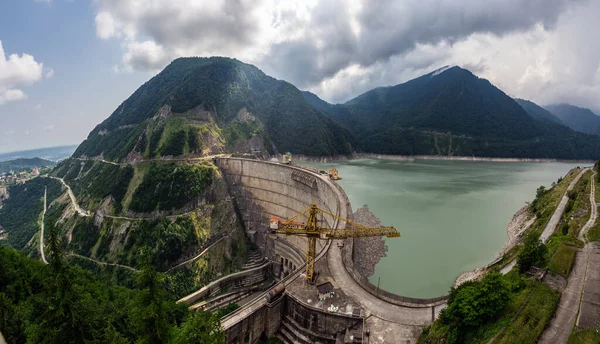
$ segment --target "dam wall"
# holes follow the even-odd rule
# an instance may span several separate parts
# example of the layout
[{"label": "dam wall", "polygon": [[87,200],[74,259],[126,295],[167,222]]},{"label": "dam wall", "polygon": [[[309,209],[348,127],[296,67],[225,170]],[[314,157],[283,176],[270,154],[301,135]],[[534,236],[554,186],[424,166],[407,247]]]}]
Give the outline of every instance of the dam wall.
[{"label": "dam wall", "polygon": [[[320,208],[342,218],[352,217],[350,204],[344,191],[335,183],[314,171],[294,166],[257,160],[219,157],[213,159],[227,184],[229,196],[234,200],[236,210],[244,225],[248,238],[259,248],[270,263],[274,275],[280,279],[279,283],[244,304],[241,308],[220,320],[227,337],[226,343],[257,343],[261,336],[271,337],[275,335],[287,343],[360,343],[369,342],[369,333],[381,339],[381,343],[410,341],[418,337],[421,328],[432,322],[445,306],[446,296],[434,299],[416,299],[403,297],[379,290],[354,268],[355,251],[352,239],[332,241],[317,240],[317,256],[315,269],[320,275],[317,285],[307,285],[301,276],[304,269],[307,241],[304,237],[270,234],[269,225],[271,216],[289,219],[305,211],[314,203]],[[321,301],[317,286],[329,281],[335,292],[332,301]],[[318,218],[322,226],[340,229],[345,228],[345,223],[330,215]],[[324,306],[326,302],[339,305],[332,310]],[[304,216],[297,221],[306,221]]]},{"label": "dam wall", "polygon": [[[274,265],[275,272],[293,271],[293,267],[300,268],[305,262],[305,254],[307,246],[307,239],[302,237],[281,235],[272,235],[268,234],[270,216],[277,216],[283,219],[288,219],[306,210],[314,203],[320,208],[336,215],[340,212],[340,203],[338,195],[327,182],[317,175],[298,167],[256,160],[233,158],[215,158],[214,162],[219,168],[229,187],[229,193],[234,198],[250,240],[260,248],[262,252]],[[331,228],[336,224],[336,218],[326,215],[319,219]],[[317,253],[326,248],[326,242],[322,240],[317,240]],[[280,241],[289,242],[291,248]]]}]

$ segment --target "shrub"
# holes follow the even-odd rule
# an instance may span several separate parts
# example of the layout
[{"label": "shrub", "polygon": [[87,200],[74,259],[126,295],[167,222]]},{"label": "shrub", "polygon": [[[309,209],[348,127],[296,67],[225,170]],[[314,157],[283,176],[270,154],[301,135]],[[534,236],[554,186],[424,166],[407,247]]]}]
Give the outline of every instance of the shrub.
[{"label": "shrub", "polygon": [[547,248],[540,240],[531,235],[525,238],[524,244],[517,257],[517,263],[519,267],[519,271],[522,272],[528,271],[532,266],[537,265],[541,265],[545,264],[546,260]]}]

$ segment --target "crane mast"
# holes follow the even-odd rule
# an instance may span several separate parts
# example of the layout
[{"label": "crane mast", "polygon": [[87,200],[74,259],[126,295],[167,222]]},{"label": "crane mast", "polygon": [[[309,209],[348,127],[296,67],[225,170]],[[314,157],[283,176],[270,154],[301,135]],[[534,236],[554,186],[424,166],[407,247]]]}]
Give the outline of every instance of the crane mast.
[{"label": "crane mast", "polygon": [[[313,203],[311,207],[287,220],[281,220],[276,216],[271,217],[270,226],[270,232],[274,234],[282,234],[296,236],[306,237],[308,241],[306,255],[306,280],[311,283],[315,283],[315,274],[314,267],[316,252],[316,243],[317,239],[324,240],[334,240],[352,238],[380,236],[385,236],[391,238],[400,237],[400,233],[393,226],[387,227],[368,227],[340,217],[319,208]],[[351,225],[347,228],[341,229],[334,229],[323,226],[319,226],[318,217],[319,213],[327,215]],[[308,218],[306,222],[300,222],[296,220],[306,215]]]}]

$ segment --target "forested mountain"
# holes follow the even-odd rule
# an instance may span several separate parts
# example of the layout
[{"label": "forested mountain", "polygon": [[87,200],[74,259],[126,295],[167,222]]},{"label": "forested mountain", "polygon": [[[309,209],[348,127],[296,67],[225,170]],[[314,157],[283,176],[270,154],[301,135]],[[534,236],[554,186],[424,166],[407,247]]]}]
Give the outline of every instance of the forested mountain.
[{"label": "forested mountain", "polygon": [[234,59],[212,57],[208,58],[181,58],[174,61],[160,73],[147,82],[117,108],[111,116],[95,128],[77,150],[75,156],[100,156],[115,161],[162,156],[198,155],[228,151],[265,151],[272,154],[276,151],[289,151],[310,155],[350,154],[355,148],[350,134],[307,103],[299,90],[289,83],[269,77],[257,68]]},{"label": "forested mountain", "polygon": [[557,116],[564,124],[573,129],[588,134],[600,135],[600,117],[590,110],[589,109],[577,107],[569,104],[557,104],[553,105],[548,105],[544,108]]},{"label": "forested mountain", "polygon": [[31,168],[38,167],[54,166],[57,164],[52,161],[39,158],[21,158],[13,160],[5,161],[0,161],[0,173],[12,171],[17,172],[26,170],[30,170]]},{"label": "forested mountain", "polygon": [[553,114],[547,110],[532,102],[524,99],[515,98],[514,100],[532,117],[535,119],[547,122],[559,124],[564,125],[564,123],[557,117]]},{"label": "forested mountain", "polygon": [[332,105],[307,92],[303,93],[305,99],[332,119],[346,127],[356,136],[358,145],[363,151],[375,153],[407,155],[449,155],[528,158],[595,159],[600,153],[600,140],[593,136],[578,134],[559,124],[549,115],[540,111],[529,113],[524,107],[486,80],[477,77],[467,70],[457,67],[446,67],[396,86],[375,88],[343,104]]}]

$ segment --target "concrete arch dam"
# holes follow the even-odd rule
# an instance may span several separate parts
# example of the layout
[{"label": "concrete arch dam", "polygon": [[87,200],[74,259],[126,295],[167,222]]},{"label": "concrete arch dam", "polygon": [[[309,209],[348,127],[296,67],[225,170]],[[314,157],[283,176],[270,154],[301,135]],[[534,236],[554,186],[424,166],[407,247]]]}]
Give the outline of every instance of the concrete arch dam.
[{"label": "concrete arch dam", "polygon": [[[317,242],[317,257],[314,270],[319,273],[315,285],[306,285],[303,277],[307,240],[301,237],[280,235],[276,236],[267,233],[270,217],[274,215],[283,218],[289,218],[305,210],[313,203],[335,215],[345,218],[352,217],[352,212],[344,191],[327,177],[304,168],[257,160],[234,158],[215,158],[214,161],[223,175],[251,241],[255,243],[270,262],[273,273],[278,279],[277,284],[222,320],[222,325],[227,334],[227,343],[256,343],[261,335],[276,336],[288,343],[406,343],[415,342],[423,327],[431,323],[445,306],[447,297],[443,296],[435,299],[419,299],[407,298],[378,290],[354,269],[353,239]],[[344,228],[345,223],[330,216],[324,216],[323,220],[332,228]],[[321,285],[321,295],[317,287]]]}]

